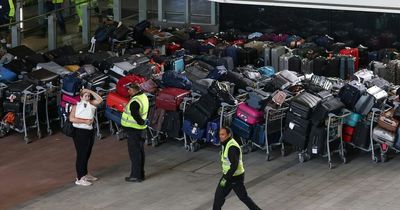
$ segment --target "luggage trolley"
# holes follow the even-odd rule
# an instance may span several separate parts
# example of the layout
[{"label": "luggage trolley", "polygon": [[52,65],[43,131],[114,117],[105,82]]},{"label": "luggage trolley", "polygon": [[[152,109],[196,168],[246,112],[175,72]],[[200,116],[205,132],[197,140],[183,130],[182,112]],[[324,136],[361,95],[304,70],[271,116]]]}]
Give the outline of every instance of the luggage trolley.
[{"label": "luggage trolley", "polygon": [[[16,127],[18,126],[8,124],[3,121],[2,120],[1,125],[2,133],[7,133],[10,131],[8,130],[13,130],[19,133],[24,133],[24,140],[26,144],[30,143],[31,141],[28,136],[28,129],[35,129],[36,127],[37,136],[38,138],[42,138],[42,134],[41,134],[39,118],[38,109],[38,102],[40,99],[41,95],[46,93],[46,89],[40,86],[36,86],[36,88],[32,91],[28,91],[26,90],[22,92],[23,94],[21,98],[22,108],[22,122],[22,127]],[[28,122],[27,118],[30,117],[34,118],[34,122],[30,125],[28,125]],[[32,110],[28,110],[28,106],[31,106]]]},{"label": "luggage trolley", "polygon": [[[289,109],[288,105],[277,109],[267,106],[266,110],[265,111],[265,120],[266,118],[265,127],[265,146],[259,145],[253,142],[253,145],[262,149],[266,149],[266,160],[269,161],[271,160],[270,152],[272,151],[272,146],[281,146],[281,156],[286,156],[284,144],[282,141],[283,131],[284,119],[286,116],[287,112]],[[278,142],[274,143],[270,143],[268,135],[274,132],[275,131],[270,132],[269,125],[277,122],[278,120],[279,122],[279,128],[280,136]]]},{"label": "luggage trolley", "polygon": [[[152,147],[155,147],[161,144],[162,143],[166,142],[166,140],[162,138],[164,134],[163,133],[163,132],[157,129],[150,126],[150,121],[148,121],[148,125],[146,130],[147,134],[147,144],[150,145],[151,143]],[[147,93],[145,94],[148,96],[149,100],[150,107],[154,109],[154,111],[156,110],[155,107],[155,95],[154,95]],[[150,112],[150,109],[149,110]]]},{"label": "luggage trolley", "polygon": [[[375,108],[372,109],[370,136],[372,148],[370,149],[372,150],[371,154],[372,160],[376,162],[376,163],[380,161],[378,157],[375,153],[376,146],[377,147],[379,147],[381,159],[380,160],[382,162],[387,162],[388,160],[387,152],[391,149],[397,153],[400,153],[400,150],[394,147],[389,145],[385,142],[374,138],[373,135],[374,123],[376,124],[380,115],[380,113],[387,111],[392,108],[391,106],[387,105],[385,105],[382,110]],[[378,143],[374,145],[374,142]],[[396,136],[399,134],[395,134]],[[396,143],[396,142],[397,141],[393,142]]]},{"label": "luggage trolley", "polygon": [[58,107],[59,106],[60,98],[60,88],[59,86],[55,86],[50,83],[48,83],[44,86],[46,86],[46,90],[44,96],[46,106],[45,110],[46,120],[46,128],[48,136],[53,134],[51,127],[51,123],[57,121],[62,121],[60,117],[50,119],[49,110],[49,102],[51,98],[55,98],[57,102],[56,106]]},{"label": "luggage trolley", "polygon": [[[187,136],[185,132],[183,132],[183,135],[184,147],[186,151],[196,152],[197,151],[200,149],[200,145],[198,141],[199,139],[192,139],[192,138]],[[183,99],[183,103],[181,105],[183,113],[185,112],[187,107],[188,107],[188,104],[193,103],[198,100],[200,99],[201,95],[194,92],[192,92],[191,97],[186,97]],[[185,118],[184,113],[183,116],[182,122],[184,122]]]},{"label": "luggage trolley", "polygon": [[[115,89],[115,87],[113,87],[107,90],[100,87],[96,87],[96,93],[102,97],[103,101],[96,110],[95,113],[95,118],[96,136],[95,134],[96,140],[100,140],[104,137],[103,136],[100,129],[102,124],[110,124],[110,121],[102,122],[99,121],[99,116],[105,114],[105,106],[107,94]],[[111,132],[111,129],[110,130]]]}]

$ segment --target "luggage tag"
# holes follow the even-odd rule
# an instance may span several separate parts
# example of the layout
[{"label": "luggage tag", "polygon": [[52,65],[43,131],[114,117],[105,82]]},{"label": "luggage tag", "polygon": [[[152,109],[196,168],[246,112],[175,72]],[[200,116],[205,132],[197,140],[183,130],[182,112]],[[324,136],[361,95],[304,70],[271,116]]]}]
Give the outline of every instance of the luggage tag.
[{"label": "luggage tag", "polygon": [[289,127],[292,131],[294,129],[295,125],[294,123],[290,122],[289,125]]},{"label": "luggage tag", "polygon": [[317,146],[313,146],[312,149],[312,154],[318,154],[318,150]]}]

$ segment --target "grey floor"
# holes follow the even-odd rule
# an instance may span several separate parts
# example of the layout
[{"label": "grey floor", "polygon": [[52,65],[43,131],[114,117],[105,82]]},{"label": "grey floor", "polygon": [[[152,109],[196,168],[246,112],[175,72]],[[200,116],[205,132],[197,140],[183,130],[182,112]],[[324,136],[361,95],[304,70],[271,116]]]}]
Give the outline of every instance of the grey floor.
[{"label": "grey floor", "polygon": [[[250,195],[263,209],[327,209],[386,209],[400,209],[400,169],[399,158],[395,156],[387,163],[373,163],[366,154],[358,155],[345,165],[338,163],[336,168],[329,170],[325,159],[316,159],[302,164],[298,163],[295,154],[284,157],[279,157],[279,152],[274,153],[277,158],[269,162],[265,161],[263,153],[259,152],[254,152],[244,156],[246,172],[246,185]],[[17,207],[16,209],[28,209],[32,210],[47,209],[55,209],[59,210],[70,209],[88,210],[95,209],[172,209],[176,210],[201,209],[211,209],[215,188],[220,177],[220,166],[218,160],[218,148],[208,147],[194,153],[184,151],[180,143],[170,142],[156,148],[146,147],[147,157],[146,167],[147,181],[140,183],[126,183],[123,179],[128,173],[128,162],[95,174],[101,179],[89,187],[77,187],[72,183],[62,188],[44,195]],[[224,209],[247,209],[232,192],[225,204]]]}]

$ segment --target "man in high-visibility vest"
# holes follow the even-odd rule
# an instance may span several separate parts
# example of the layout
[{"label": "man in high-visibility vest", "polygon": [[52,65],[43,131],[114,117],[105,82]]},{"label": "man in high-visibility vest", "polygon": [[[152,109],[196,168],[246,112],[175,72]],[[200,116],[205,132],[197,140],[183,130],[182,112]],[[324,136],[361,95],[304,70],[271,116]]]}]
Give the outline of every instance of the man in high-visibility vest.
[{"label": "man in high-visibility vest", "polygon": [[[1,0],[0,3],[0,25],[8,24],[13,22],[15,17],[15,9],[13,0]],[[10,31],[11,27],[11,25],[7,27],[1,27],[0,30],[0,42],[3,47],[10,47],[11,37]]]},{"label": "man in high-visibility vest", "polygon": [[246,189],[244,185],[244,172],[245,172],[242,159],[242,153],[240,145],[236,141],[232,136],[232,130],[228,127],[222,127],[219,131],[219,135],[222,148],[221,154],[222,170],[223,175],[219,182],[218,186],[216,190],[214,199],[213,210],[220,210],[224,204],[226,196],[230,193],[232,189],[243,203],[251,210],[258,210],[260,209],[253,201],[248,195]]},{"label": "man in high-visibility vest", "polygon": [[[61,33],[65,35],[66,33],[66,27],[65,20],[63,14],[64,11],[60,10],[63,8],[64,0],[47,0],[46,4],[46,8],[47,12],[49,12],[55,10],[59,10],[59,11],[56,12],[57,22],[60,28]],[[47,22],[43,24],[47,25]]]},{"label": "man in high-visibility vest", "polygon": [[144,144],[145,140],[143,137],[146,133],[147,124],[146,124],[149,107],[149,102],[148,98],[141,90],[138,84],[133,83],[128,85],[128,92],[131,97],[130,101],[126,104],[124,112],[122,114],[121,120],[121,124],[127,134],[128,139],[127,142],[128,146],[128,150],[131,161],[131,172],[129,176],[124,179],[128,182],[142,182],[145,178],[144,165],[145,161]]}]

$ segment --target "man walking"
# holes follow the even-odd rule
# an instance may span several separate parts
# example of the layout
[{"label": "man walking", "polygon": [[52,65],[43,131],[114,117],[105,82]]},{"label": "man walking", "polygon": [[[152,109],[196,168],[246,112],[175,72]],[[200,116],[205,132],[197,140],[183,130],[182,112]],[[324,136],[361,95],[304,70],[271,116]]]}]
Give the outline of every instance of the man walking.
[{"label": "man walking", "polygon": [[144,146],[145,139],[142,137],[146,134],[145,131],[147,127],[146,123],[149,106],[149,102],[148,98],[140,89],[138,84],[133,83],[128,85],[128,92],[131,98],[126,106],[121,119],[121,124],[126,132],[128,138],[127,142],[128,146],[128,150],[131,161],[131,172],[129,176],[124,179],[128,182],[141,182],[145,179],[144,166],[145,161]]},{"label": "man walking", "polygon": [[248,195],[246,189],[244,185],[244,172],[245,172],[242,159],[242,152],[240,146],[232,136],[232,130],[228,127],[222,127],[219,132],[220,141],[222,146],[221,156],[222,168],[223,175],[218,185],[216,190],[214,199],[213,210],[220,210],[224,204],[226,196],[231,192],[232,188],[236,194],[243,203],[251,210],[261,210],[253,201]]}]

